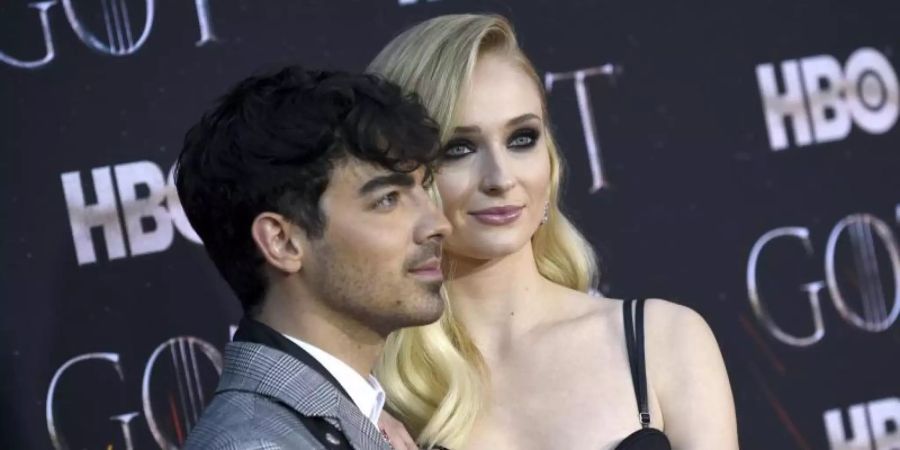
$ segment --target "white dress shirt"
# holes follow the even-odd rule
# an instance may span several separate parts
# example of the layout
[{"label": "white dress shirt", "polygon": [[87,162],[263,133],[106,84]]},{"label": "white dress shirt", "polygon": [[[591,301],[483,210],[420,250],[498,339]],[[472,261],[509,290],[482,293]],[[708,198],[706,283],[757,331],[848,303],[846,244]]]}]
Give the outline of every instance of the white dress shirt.
[{"label": "white dress shirt", "polygon": [[378,420],[385,404],[385,393],[382,387],[375,377],[370,374],[366,379],[347,364],[329,353],[311,344],[296,338],[283,334],[289,340],[299,346],[319,362],[341,385],[364,416],[368,417],[371,422],[378,427]]}]

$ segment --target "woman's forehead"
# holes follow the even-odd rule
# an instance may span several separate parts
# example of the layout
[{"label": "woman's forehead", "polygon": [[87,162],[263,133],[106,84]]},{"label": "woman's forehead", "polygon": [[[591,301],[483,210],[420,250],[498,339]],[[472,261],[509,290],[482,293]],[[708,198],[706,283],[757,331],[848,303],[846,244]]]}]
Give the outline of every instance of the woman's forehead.
[{"label": "woman's forehead", "polygon": [[529,113],[542,117],[542,106],[541,95],[533,80],[512,57],[498,54],[487,54],[479,58],[469,81],[462,90],[457,106],[455,126],[501,126],[516,117]]}]

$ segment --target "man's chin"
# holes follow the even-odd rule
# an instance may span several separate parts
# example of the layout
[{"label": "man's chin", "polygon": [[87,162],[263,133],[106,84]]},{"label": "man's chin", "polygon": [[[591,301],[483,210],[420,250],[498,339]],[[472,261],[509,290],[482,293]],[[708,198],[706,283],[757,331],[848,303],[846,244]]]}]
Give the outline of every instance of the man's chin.
[{"label": "man's chin", "polygon": [[444,311],[445,306],[444,301],[440,294],[440,282],[436,287],[425,292],[420,300],[419,305],[417,309],[417,313],[412,316],[408,326],[420,326],[429,324],[435,322],[440,318]]},{"label": "man's chin", "polygon": [[423,288],[430,294],[438,296],[438,300],[443,300],[440,297],[440,292],[444,281],[435,281],[431,282],[423,283]]}]

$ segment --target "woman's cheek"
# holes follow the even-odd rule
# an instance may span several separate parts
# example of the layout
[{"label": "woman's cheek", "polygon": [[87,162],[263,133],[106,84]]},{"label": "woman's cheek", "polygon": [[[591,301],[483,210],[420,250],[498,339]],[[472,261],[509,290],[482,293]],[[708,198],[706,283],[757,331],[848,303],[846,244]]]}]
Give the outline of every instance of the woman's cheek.
[{"label": "woman's cheek", "polygon": [[550,185],[550,176],[551,172],[549,156],[549,151],[545,149],[543,152],[536,154],[536,158],[528,164],[525,173],[528,174],[527,179],[532,193],[536,193],[535,197],[541,198],[545,198]]},{"label": "woman's cheek", "polygon": [[463,202],[464,192],[464,188],[459,177],[449,174],[443,174],[436,179],[436,185],[442,201],[444,213],[451,221],[459,214],[459,210]]}]

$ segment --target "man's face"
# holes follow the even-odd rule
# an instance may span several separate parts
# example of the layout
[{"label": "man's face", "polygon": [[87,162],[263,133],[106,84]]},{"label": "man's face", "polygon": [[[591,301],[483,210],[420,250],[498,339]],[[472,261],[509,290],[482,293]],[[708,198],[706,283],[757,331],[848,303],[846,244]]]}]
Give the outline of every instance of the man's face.
[{"label": "man's face", "polygon": [[311,287],[326,306],[385,335],[399,328],[430,323],[438,319],[443,311],[444,305],[439,293],[442,281],[440,262],[441,242],[450,229],[447,221],[434,204],[423,186],[424,168],[409,174],[393,172],[351,158],[334,168],[327,188],[321,197],[320,206],[326,222],[323,237],[310,241],[310,251],[304,255],[303,272]]}]

